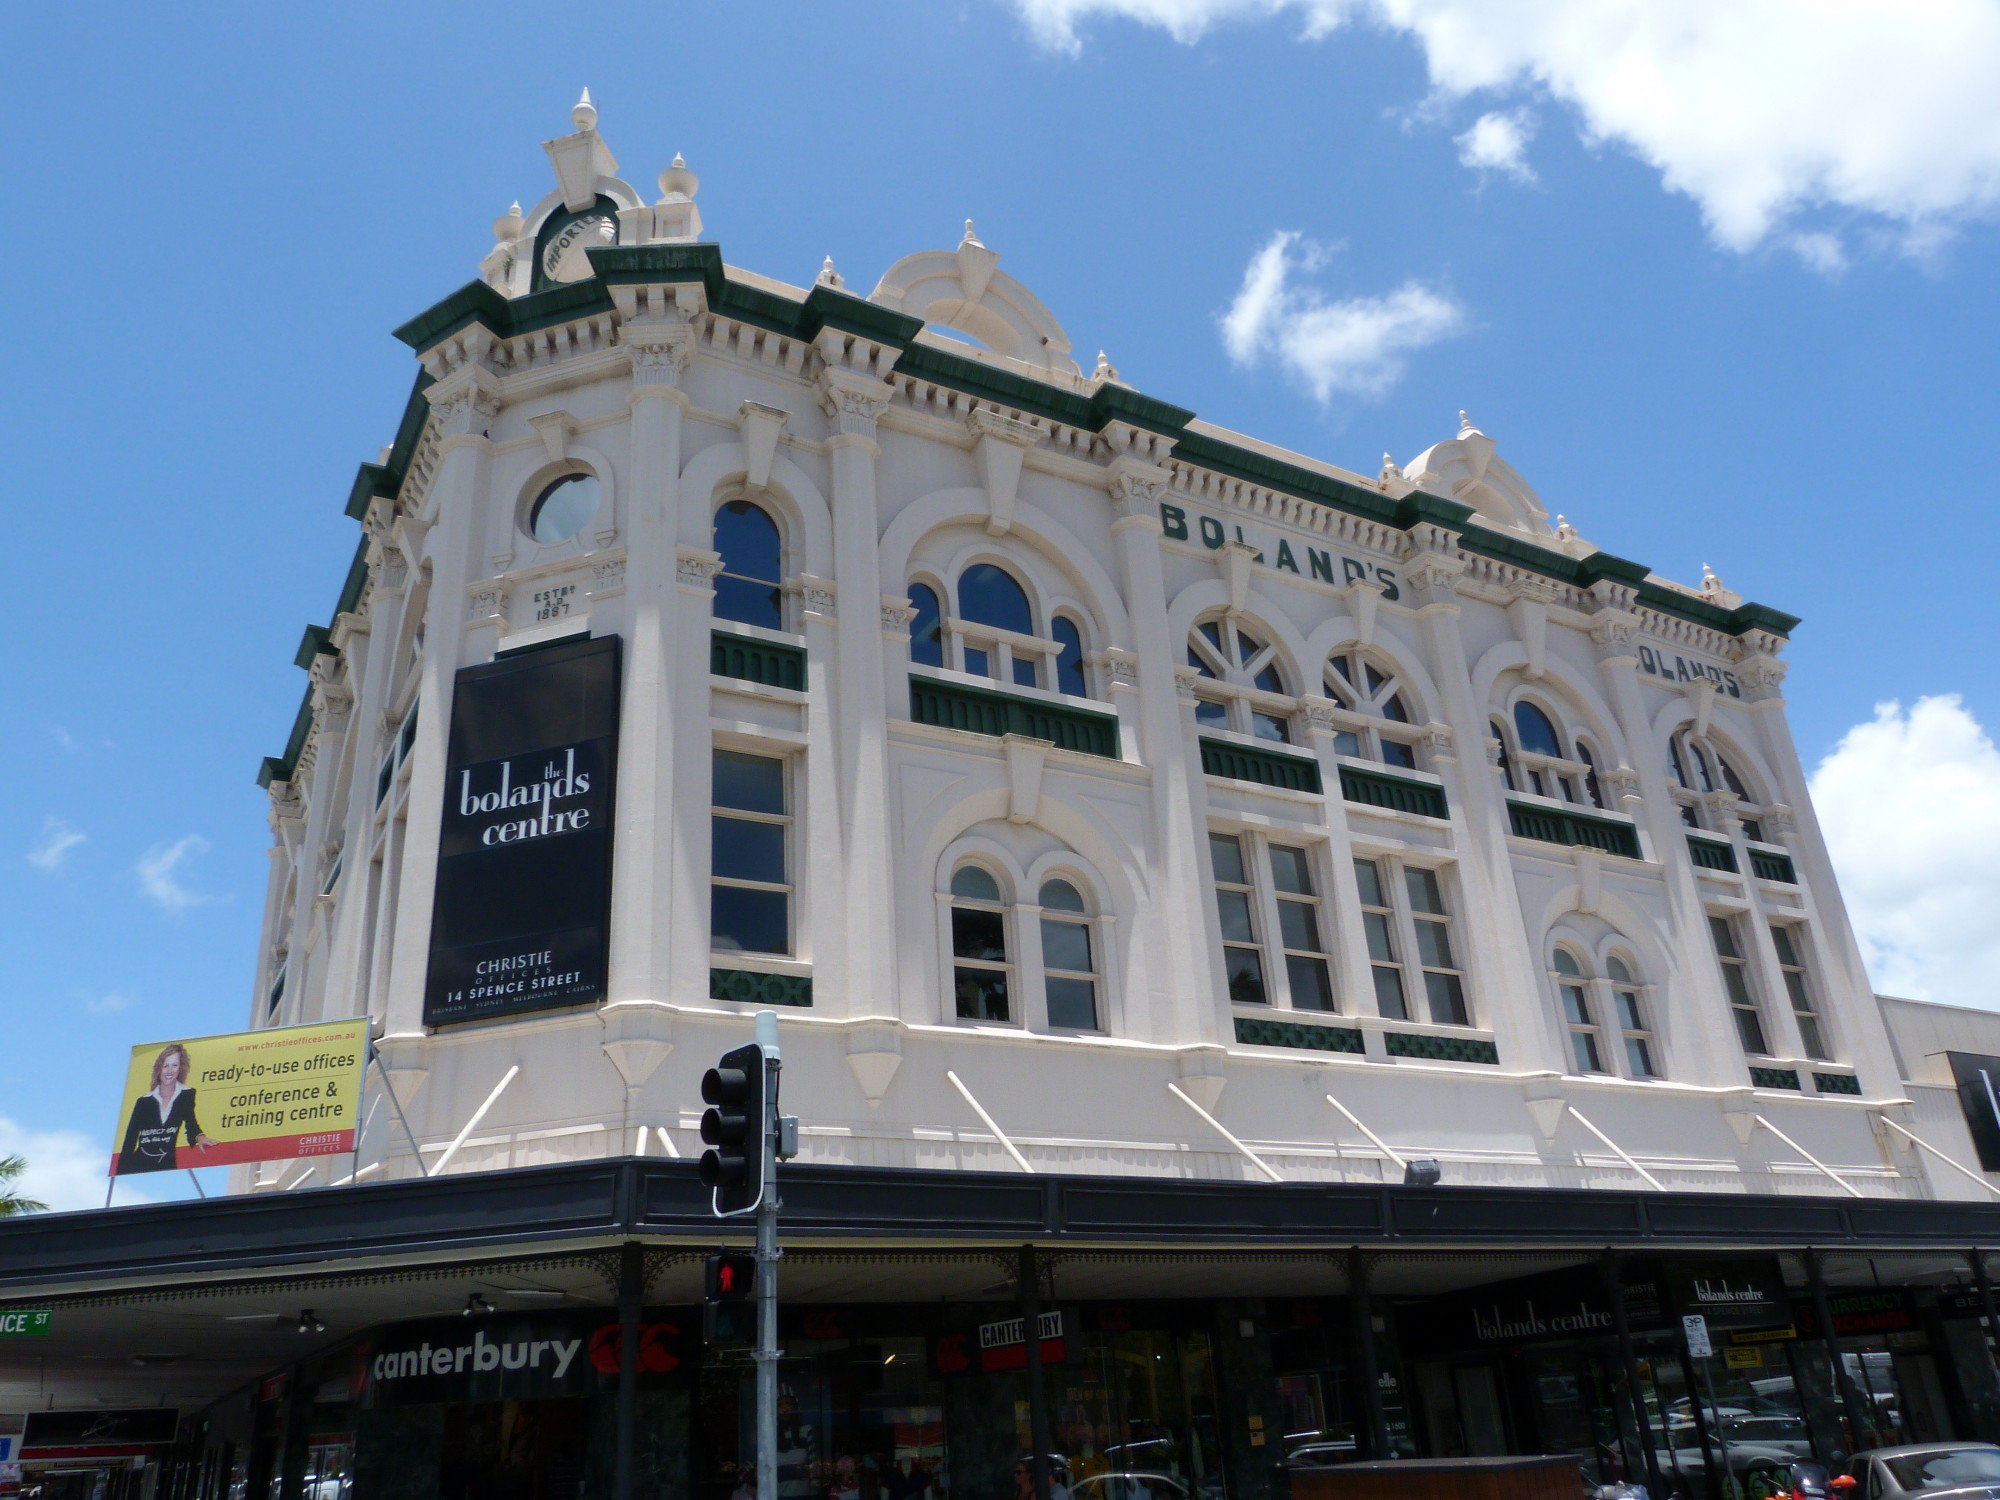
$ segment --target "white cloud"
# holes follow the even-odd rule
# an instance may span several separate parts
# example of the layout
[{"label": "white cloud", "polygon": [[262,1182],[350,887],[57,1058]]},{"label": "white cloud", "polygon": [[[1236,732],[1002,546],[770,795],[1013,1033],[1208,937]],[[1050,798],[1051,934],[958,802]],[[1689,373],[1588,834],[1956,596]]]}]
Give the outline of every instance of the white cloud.
[{"label": "white cloud", "polygon": [[182,883],[179,872],[183,861],[191,854],[208,852],[210,844],[199,835],[190,834],[170,845],[153,847],[135,864],[135,872],[145,893],[168,911],[177,912],[212,899]]},{"label": "white cloud", "polygon": [[1574,109],[1586,140],[1614,142],[1657,169],[1666,187],[1694,198],[1715,241],[1732,250],[1749,250],[1802,208],[1826,206],[1881,218],[1922,242],[1949,224],[1994,210],[2000,193],[2000,7],[1987,0],[1560,0],[1494,4],[1487,0],[1012,0],[1035,38],[1052,49],[1077,51],[1079,24],[1096,17],[1122,17],[1164,29],[1181,42],[1194,42],[1214,23],[1291,13],[1310,39],[1355,21],[1407,35],[1423,49],[1433,87],[1446,98],[1517,94],[1556,99]]},{"label": "white cloud", "polygon": [[85,1000],[86,1008],[94,1013],[101,1014],[119,1013],[127,1009],[130,1003],[127,997],[114,993],[108,993],[101,996]]},{"label": "white cloud", "polygon": [[1276,233],[1249,262],[1241,289],[1222,319],[1223,342],[1232,360],[1249,367],[1272,357],[1325,403],[1335,391],[1366,396],[1381,393],[1402,377],[1406,354],[1460,331],[1466,319],[1459,303],[1412,280],[1385,296],[1331,301],[1315,288],[1295,284],[1294,273],[1323,265],[1330,251],[1303,240],[1295,230]]},{"label": "white cloud", "polygon": [[1837,275],[1848,267],[1844,244],[1838,236],[1824,232],[1803,232],[1789,236],[1788,245],[1809,268],[1829,276]]},{"label": "white cloud", "polygon": [[1535,134],[1538,122],[1533,112],[1524,108],[1510,111],[1493,111],[1480,116],[1470,129],[1454,138],[1462,165],[1481,172],[1498,172],[1523,183],[1533,184],[1537,179],[1525,156],[1526,149]]},{"label": "white cloud", "polygon": [[1877,705],[1875,718],[1851,729],[1812,774],[1811,793],[1874,984],[1881,992],[2000,1010],[2000,926],[1992,918],[2000,903],[2000,750],[1955,694],[1921,698],[1907,712],[1895,701]]},{"label": "white cloud", "polygon": [[86,841],[87,835],[54,815],[45,819],[42,838],[26,856],[30,863],[43,871],[52,872],[60,868],[73,848]]},{"label": "white cloud", "polygon": [[[73,1129],[33,1130],[5,1116],[0,1116],[0,1156],[19,1155],[25,1159],[27,1169],[12,1187],[24,1197],[46,1203],[52,1211],[104,1208],[111,1151],[110,1140],[96,1141]],[[141,1187],[128,1180],[118,1193],[121,1201],[150,1201],[159,1196],[151,1183]]]}]

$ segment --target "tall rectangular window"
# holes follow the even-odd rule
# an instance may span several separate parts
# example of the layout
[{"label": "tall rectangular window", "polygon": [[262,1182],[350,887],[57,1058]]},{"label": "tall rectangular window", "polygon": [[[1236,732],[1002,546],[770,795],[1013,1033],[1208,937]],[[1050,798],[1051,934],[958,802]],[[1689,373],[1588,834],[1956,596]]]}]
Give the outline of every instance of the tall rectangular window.
[{"label": "tall rectangular window", "polygon": [[719,749],[713,752],[711,943],[713,951],[790,955],[793,950],[791,933],[790,826],[787,767],[784,759]]},{"label": "tall rectangular window", "polygon": [[1320,911],[1307,851],[1296,847],[1273,845],[1269,850],[1291,1005],[1297,1009],[1332,1011],[1335,1007],[1329,964],[1321,931]]},{"label": "tall rectangular window", "polygon": [[1374,860],[1356,859],[1354,863],[1360,895],[1363,923],[1372,969],[1378,1011],[1385,1019],[1408,1020],[1408,1010],[1394,936],[1395,918],[1383,883],[1379,864]]},{"label": "tall rectangular window", "polygon": [[1794,943],[1791,929],[1774,923],[1770,930],[1804,1050],[1809,1058],[1826,1062],[1830,1058],[1810,991],[1803,961]]},{"label": "tall rectangular window", "polygon": [[1253,912],[1254,892],[1243,856],[1241,839],[1233,835],[1210,833],[1210,841],[1227,984],[1232,1004],[1268,1004],[1268,997]]},{"label": "tall rectangular window", "polygon": [[1738,944],[1732,924],[1726,917],[1710,915],[1709,922],[1729,1001],[1734,1014],[1742,1047],[1750,1055],[1769,1055],[1759,1012],[1748,985],[1747,964]]},{"label": "tall rectangular window", "polygon": [[1469,1025],[1461,975],[1451,947],[1446,907],[1436,871],[1411,866],[1404,871],[1431,1018],[1437,1024]]}]

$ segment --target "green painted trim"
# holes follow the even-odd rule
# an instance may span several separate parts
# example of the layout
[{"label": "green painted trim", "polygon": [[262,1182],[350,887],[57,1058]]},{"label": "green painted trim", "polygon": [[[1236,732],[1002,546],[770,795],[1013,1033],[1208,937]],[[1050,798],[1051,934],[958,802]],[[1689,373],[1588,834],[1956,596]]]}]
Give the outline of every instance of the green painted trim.
[{"label": "green painted trim", "polygon": [[823,329],[828,328],[906,349],[924,325],[923,320],[873,303],[845,291],[825,286],[815,286],[809,293],[800,311],[798,335],[810,341]]},{"label": "green painted trim", "polygon": [[256,782],[260,787],[267,788],[273,781],[288,782],[292,777],[312,722],[312,704],[310,687],[308,687],[295,718],[284,752],[280,757],[263,757]]},{"label": "green painted trim", "polygon": [[914,341],[921,322],[836,289],[815,286],[801,302],[727,279],[719,245],[593,247],[586,252],[597,276],[509,301],[483,282],[471,283],[395,329],[396,337],[420,352],[477,321],[503,338],[610,308],[608,286],[697,280],[705,286],[711,311],[807,341],[826,326],[902,349],[894,371],[1093,433],[1116,420],[1171,438],[1176,459],[1406,531],[1423,522],[1455,532],[1460,547],[1583,588],[1605,578],[1633,587],[1646,608],[1737,636],[1754,628],[1787,637],[1800,620],[1753,602],[1731,611],[1648,580],[1646,566],[1602,551],[1579,560],[1509,534],[1471,525],[1473,509],[1419,489],[1396,501],[1375,489],[1188,429],[1196,413],[1109,381],[1090,396]]},{"label": "green painted trim", "polygon": [[309,624],[305,628],[300,644],[295,654],[294,665],[309,670],[314,660],[321,654],[337,654],[330,640],[330,627]]},{"label": "green painted trim", "polygon": [[710,973],[710,999],[805,1008],[813,1005],[811,977],[712,967]]},{"label": "green painted trim", "polygon": [[1824,1094],[1834,1094],[1857,1097],[1862,1095],[1862,1088],[1857,1077],[1847,1074],[1832,1074],[1815,1071],[1811,1074],[1817,1092]]},{"label": "green painted trim", "polygon": [[1516,801],[1510,798],[1507,803],[1512,833],[1517,837],[1560,845],[1593,847],[1603,852],[1634,859],[1642,858],[1636,830],[1632,825],[1571,810],[1558,811]]},{"label": "green painted trim", "polygon": [[710,674],[801,692],[806,690],[806,654],[796,647],[717,630],[711,633]]},{"label": "green painted trim", "polygon": [[1343,799],[1350,802],[1441,820],[1449,818],[1446,795],[1442,787],[1382,771],[1344,765],[1338,768]]},{"label": "green painted trim", "polygon": [[367,580],[369,539],[365,534],[360,538],[340,595],[336,603],[335,616],[354,611]]},{"label": "green painted trim", "polygon": [[1303,756],[1267,751],[1204,736],[1200,740],[1201,763],[1204,774],[1231,779],[1252,782],[1289,791],[1322,794],[1323,788],[1317,761]]},{"label": "green painted trim", "polygon": [[1113,759],[1120,758],[1119,725],[1115,715],[1075,709],[998,691],[971,688],[912,674],[909,680],[912,718],[915,722],[995,737],[1014,734],[1047,741],[1061,749]]},{"label": "green painted trim", "polygon": [[1753,1086],[1759,1088],[1803,1092],[1796,1070],[1752,1066],[1749,1070]]},{"label": "green painted trim", "polygon": [[1788,854],[1769,852],[1753,849],[1749,851],[1753,875],[1758,879],[1794,885],[1799,884],[1794,863]]},{"label": "green painted trim", "polygon": [[1686,840],[1691,860],[1695,867],[1734,874],[1740,871],[1733,846],[1726,841],[1690,833]]},{"label": "green painted trim", "polygon": [[1234,1022],[1235,1039],[1239,1044],[1280,1047],[1355,1055],[1366,1055],[1362,1031],[1353,1028],[1304,1024],[1258,1018],[1235,1017]]},{"label": "green painted trim", "polygon": [[1480,1039],[1386,1031],[1384,1035],[1385,1050],[1389,1055],[1436,1060],[1463,1062],[1497,1066],[1499,1062],[1497,1048],[1492,1042]]}]

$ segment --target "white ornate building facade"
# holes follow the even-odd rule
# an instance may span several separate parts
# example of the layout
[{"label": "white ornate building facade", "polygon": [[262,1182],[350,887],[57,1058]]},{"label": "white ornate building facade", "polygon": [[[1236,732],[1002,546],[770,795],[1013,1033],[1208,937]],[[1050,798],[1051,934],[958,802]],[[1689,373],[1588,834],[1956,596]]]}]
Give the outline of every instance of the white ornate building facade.
[{"label": "white ornate building facade", "polygon": [[[1706,581],[1690,589],[1599,549],[1546,509],[1474,424],[1371,478],[1216,427],[1074,359],[1064,328],[977,237],[897,261],[863,297],[828,266],[808,288],[731,267],[702,235],[694,175],[675,159],[654,203],[624,181],[584,105],[574,134],[548,143],[557,190],[500,220],[479,280],[398,330],[422,366],[401,432],[357,480],[349,509],[365,532],[334,618],[300,648],[312,683],[287,752],[264,765],[276,836],[252,1020],[259,1027],[367,1014],[423,1160],[461,1171],[626,1154],[693,1154],[700,1074],[766,1005],[782,1015],[788,1089],[809,1162],[1302,1181],[1401,1180],[1406,1158],[1436,1159],[1446,1185],[1979,1197],[1903,1136],[1917,1125],[1815,821],[1781,693],[1789,618]],[[523,819],[480,836],[529,849],[448,938],[434,917],[479,779],[452,739],[461,674],[554,661],[614,637],[596,803],[564,825],[560,776]],[[356,1160],[314,1174],[417,1175],[409,1136],[378,1099]],[[529,855],[588,834],[602,863],[543,868]],[[293,1185],[304,1163],[243,1170],[238,1189]]]}]

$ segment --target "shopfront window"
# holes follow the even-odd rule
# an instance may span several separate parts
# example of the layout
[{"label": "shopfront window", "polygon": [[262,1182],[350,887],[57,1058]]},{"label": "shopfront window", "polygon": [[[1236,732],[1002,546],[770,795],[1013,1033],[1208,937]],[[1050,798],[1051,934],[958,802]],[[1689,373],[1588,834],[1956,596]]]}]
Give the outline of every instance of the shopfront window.
[{"label": "shopfront window", "polygon": [[[1129,1330],[1083,1334],[1082,1363],[1059,1373],[1060,1400],[1053,1400],[1055,1444],[1067,1467],[1067,1484],[1075,1500],[1222,1500],[1224,1484],[1210,1339],[1204,1330],[1177,1332]],[[1030,1451],[1025,1419],[1016,1434],[1022,1452]]]}]

